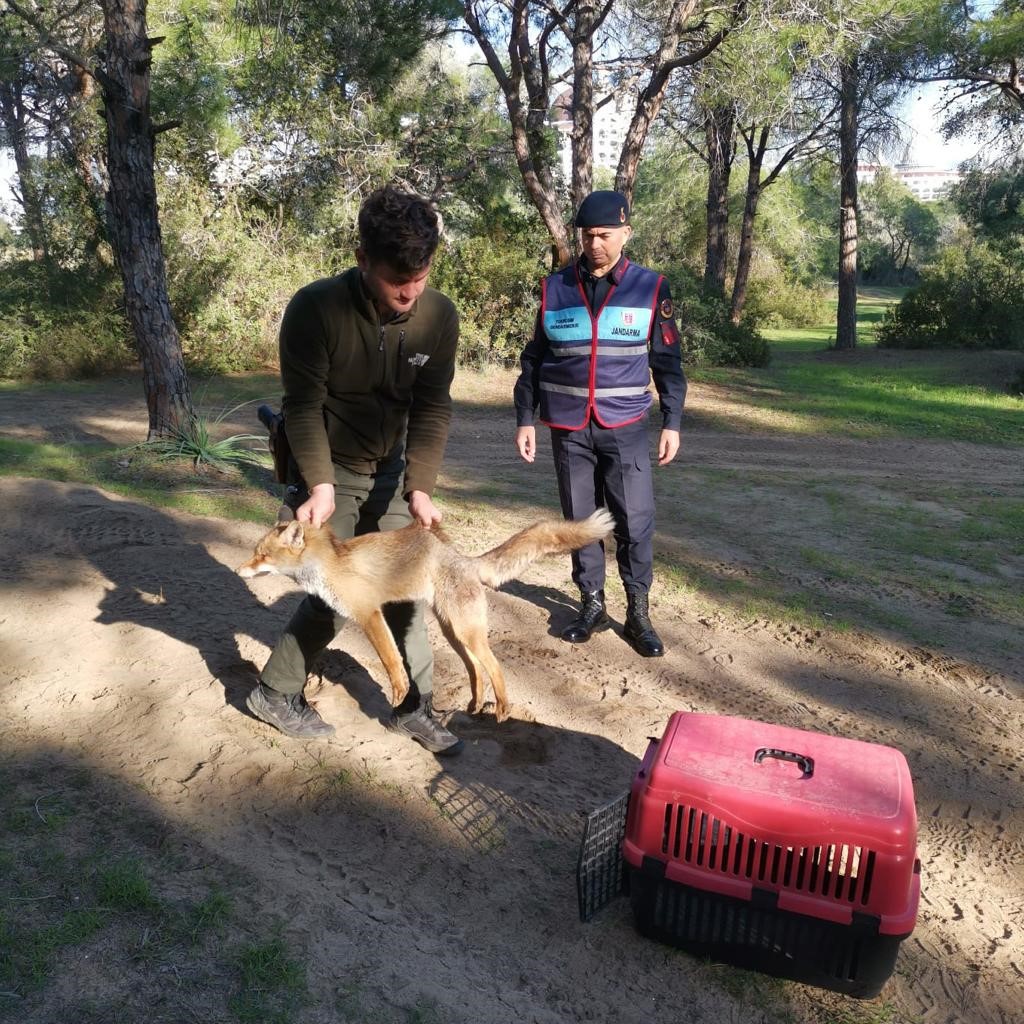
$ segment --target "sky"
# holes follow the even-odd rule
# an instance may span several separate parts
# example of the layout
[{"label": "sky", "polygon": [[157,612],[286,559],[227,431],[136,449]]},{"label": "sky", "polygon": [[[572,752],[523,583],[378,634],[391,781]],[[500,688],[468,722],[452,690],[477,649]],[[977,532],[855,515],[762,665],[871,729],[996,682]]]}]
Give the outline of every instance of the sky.
[{"label": "sky", "polygon": [[921,87],[907,99],[904,109],[904,117],[910,128],[911,162],[915,165],[944,169],[956,167],[960,162],[975,155],[979,147],[978,141],[957,139],[945,142],[936,128],[941,115],[935,108],[941,97],[940,86],[933,83]]},{"label": "sky", "polygon": [[14,162],[9,150],[0,149],[0,218],[11,220],[13,216],[13,198],[10,191],[10,183],[14,175]]}]

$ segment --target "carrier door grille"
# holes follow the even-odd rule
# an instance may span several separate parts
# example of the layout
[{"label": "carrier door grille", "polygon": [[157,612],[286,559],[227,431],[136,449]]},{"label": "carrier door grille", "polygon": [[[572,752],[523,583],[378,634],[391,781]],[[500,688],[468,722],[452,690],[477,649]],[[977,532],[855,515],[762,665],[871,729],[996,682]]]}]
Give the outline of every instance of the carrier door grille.
[{"label": "carrier door grille", "polygon": [[876,857],[875,852],[861,846],[838,844],[798,847],[772,844],[744,834],[722,820],[697,808],[679,804],[666,804],[661,851],[672,859],[697,867],[787,890],[819,895],[841,902],[865,906],[869,902]]}]

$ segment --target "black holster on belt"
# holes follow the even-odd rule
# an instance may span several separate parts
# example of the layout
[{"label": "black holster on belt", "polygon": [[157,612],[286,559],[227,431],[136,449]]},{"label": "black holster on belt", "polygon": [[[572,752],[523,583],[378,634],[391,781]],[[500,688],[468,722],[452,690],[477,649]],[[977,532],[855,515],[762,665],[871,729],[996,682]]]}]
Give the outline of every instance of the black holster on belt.
[{"label": "black holster on belt", "polygon": [[275,480],[284,485],[283,505],[278,514],[278,521],[288,521],[294,519],[295,510],[308,499],[309,493],[292,455],[285,428],[284,416],[264,403],[257,408],[258,418],[268,430],[268,446],[273,460]]}]

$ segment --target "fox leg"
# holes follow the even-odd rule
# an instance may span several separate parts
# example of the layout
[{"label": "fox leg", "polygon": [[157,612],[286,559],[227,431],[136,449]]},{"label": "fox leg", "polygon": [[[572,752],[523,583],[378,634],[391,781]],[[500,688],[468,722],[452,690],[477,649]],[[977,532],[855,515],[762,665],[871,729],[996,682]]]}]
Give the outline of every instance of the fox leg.
[{"label": "fox leg", "polygon": [[486,634],[486,628],[482,629],[475,628],[463,639],[470,655],[483,664],[489,676],[495,696],[495,716],[498,723],[509,719],[510,713],[503,672],[489,645]]},{"label": "fox leg", "polygon": [[510,714],[504,677],[500,665],[488,644],[486,618],[481,622],[476,616],[472,621],[451,619],[447,620],[439,618],[444,632],[450,643],[462,657],[470,676],[472,698],[468,711],[474,714],[482,710],[484,702],[484,687],[481,667],[487,671],[495,696],[495,717],[498,722],[506,721]]},{"label": "fox leg", "polygon": [[467,710],[471,714],[478,714],[482,711],[484,703],[484,688],[483,667],[477,658],[469,650],[457,634],[448,620],[439,614],[438,621],[444,635],[450,645],[463,661],[469,677],[471,692],[471,700]]},{"label": "fox leg", "polygon": [[392,687],[392,704],[397,707],[409,692],[409,684],[402,659],[390,629],[384,618],[380,608],[375,608],[368,615],[359,617],[358,621],[374,647],[390,679]]}]

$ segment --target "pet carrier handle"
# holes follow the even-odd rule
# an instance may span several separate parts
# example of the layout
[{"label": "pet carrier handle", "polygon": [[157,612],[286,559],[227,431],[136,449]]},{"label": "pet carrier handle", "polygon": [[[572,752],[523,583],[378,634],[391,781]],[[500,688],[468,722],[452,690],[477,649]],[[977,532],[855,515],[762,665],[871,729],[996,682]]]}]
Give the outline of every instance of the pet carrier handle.
[{"label": "pet carrier handle", "polygon": [[754,761],[758,765],[767,757],[774,758],[795,763],[802,769],[804,779],[813,776],[814,760],[809,756],[774,748],[760,748],[755,752]]}]

